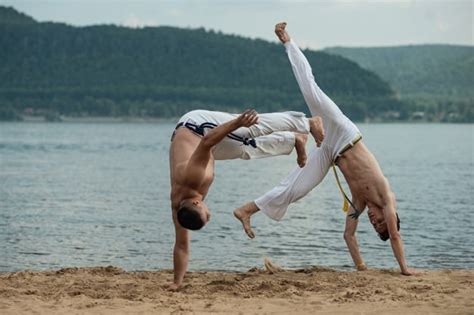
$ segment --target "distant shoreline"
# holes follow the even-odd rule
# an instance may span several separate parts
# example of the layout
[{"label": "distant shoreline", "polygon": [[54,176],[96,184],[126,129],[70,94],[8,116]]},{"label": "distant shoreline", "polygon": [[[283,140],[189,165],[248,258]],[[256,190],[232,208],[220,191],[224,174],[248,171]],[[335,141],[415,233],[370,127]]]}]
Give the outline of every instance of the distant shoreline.
[{"label": "distant shoreline", "polygon": [[179,118],[164,118],[142,117],[119,117],[97,116],[78,117],[62,116],[55,120],[49,120],[42,116],[22,116],[20,120],[9,122],[17,122],[21,123],[25,122],[52,123],[148,123],[177,122]]},{"label": "distant shoreline", "polygon": [[[178,121],[179,117],[162,118],[146,117],[138,117],[128,116],[120,117],[98,116],[73,117],[69,116],[59,116],[52,120],[42,116],[21,116],[21,119],[17,120],[6,120],[0,121],[0,123],[104,123],[102,124],[113,123],[174,123]],[[394,124],[398,123],[403,124],[474,124],[471,122],[449,122],[439,121],[417,120],[389,120],[377,119],[367,120],[361,121],[355,121],[355,123],[382,124]]]}]

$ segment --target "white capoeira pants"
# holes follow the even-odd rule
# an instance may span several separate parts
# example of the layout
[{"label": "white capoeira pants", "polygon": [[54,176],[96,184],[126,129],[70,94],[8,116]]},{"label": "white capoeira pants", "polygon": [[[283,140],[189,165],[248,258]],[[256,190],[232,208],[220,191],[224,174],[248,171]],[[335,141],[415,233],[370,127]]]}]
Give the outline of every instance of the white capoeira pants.
[{"label": "white capoeira pants", "polygon": [[321,146],[313,148],[308,155],[308,159],[304,168],[296,168],[278,185],[254,201],[258,208],[274,220],[280,220],[285,214],[290,204],[302,198],[321,182],[342,149],[353,141],[360,133],[359,129],[345,116],[334,102],[319,88],[314,79],[309,63],[294,41],[292,39],[284,45],[294,74],[309,110],[313,116],[320,116],[323,121],[325,132],[325,138]]},{"label": "white capoeira pants", "polygon": [[[227,136],[213,148],[213,155],[216,160],[241,159],[255,159],[281,155],[290,154],[295,145],[295,137],[294,133],[299,133],[308,134],[310,129],[309,123],[304,113],[291,111],[288,112],[259,114],[258,123],[247,128],[243,127],[236,130]],[[178,126],[196,130],[200,133],[205,134],[214,127],[236,118],[240,114],[231,114],[223,112],[202,110],[194,110],[184,115],[178,122]]]}]

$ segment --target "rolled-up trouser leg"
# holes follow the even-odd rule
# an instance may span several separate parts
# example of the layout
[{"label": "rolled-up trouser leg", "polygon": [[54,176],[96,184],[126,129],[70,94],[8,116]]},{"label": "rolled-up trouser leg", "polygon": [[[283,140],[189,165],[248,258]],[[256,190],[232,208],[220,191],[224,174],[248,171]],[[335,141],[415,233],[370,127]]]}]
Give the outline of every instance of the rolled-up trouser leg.
[{"label": "rolled-up trouser leg", "polygon": [[237,159],[254,159],[287,154],[291,152],[295,144],[295,138],[294,133],[300,133],[305,134],[309,133],[309,122],[304,113],[292,111],[287,112],[259,114],[258,124],[253,125],[247,128],[243,127],[234,131],[230,136],[235,135],[243,139],[255,139],[256,148],[249,144],[246,145],[241,142],[235,140],[228,136],[215,146],[213,150],[215,160]]},{"label": "rolled-up trouser leg", "polygon": [[256,148],[250,145],[244,145],[244,144],[228,138],[225,139],[216,145],[213,151],[214,158],[217,160],[240,159],[256,159],[282,155],[287,155],[291,153],[295,145],[295,134],[292,132],[274,132],[272,134],[255,138],[256,144]]},{"label": "rolled-up trouser leg", "polygon": [[303,197],[307,194],[322,181],[332,164],[331,155],[326,145],[322,147],[312,149],[308,156],[307,165],[303,168],[296,168],[278,185],[254,201],[258,208],[274,220],[279,220],[283,217],[287,210],[289,205]]},{"label": "rolled-up trouser leg", "polygon": [[258,124],[253,125],[248,128],[240,128],[234,132],[244,137],[254,138],[270,134],[274,132],[283,131],[288,131],[307,134],[310,130],[309,122],[304,113],[293,111],[286,111],[288,112],[270,113],[259,114]]}]

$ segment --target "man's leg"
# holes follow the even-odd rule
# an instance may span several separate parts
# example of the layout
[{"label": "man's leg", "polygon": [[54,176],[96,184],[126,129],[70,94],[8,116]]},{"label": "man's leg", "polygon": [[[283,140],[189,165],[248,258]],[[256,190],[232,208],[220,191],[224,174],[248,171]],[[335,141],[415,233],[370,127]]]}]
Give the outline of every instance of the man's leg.
[{"label": "man's leg", "polygon": [[275,33],[284,45],[295,77],[312,116],[321,116],[325,124],[329,121],[340,118],[343,114],[338,107],[320,88],[315,81],[310,64],[295,42],[289,36],[285,29],[287,23],[278,23],[275,28]]},{"label": "man's leg", "polygon": [[250,216],[260,210],[274,220],[280,220],[286,212],[290,204],[302,198],[321,182],[327,173],[332,163],[332,157],[326,145],[321,148],[315,148],[310,151],[307,163],[304,168],[296,168],[277,186],[252,202],[248,203],[234,211],[234,215],[241,221],[245,231],[250,238],[254,238],[254,234],[250,226]]},{"label": "man's leg", "polygon": [[230,140],[231,141],[226,141],[215,147],[213,154],[216,160],[225,160],[238,158],[246,160],[257,159],[290,154],[295,147],[297,154],[297,162],[300,167],[302,167],[306,164],[307,156],[305,147],[307,142],[308,137],[306,134],[302,134],[290,132],[275,132],[271,134],[253,139],[255,140],[256,147],[249,145],[243,145],[242,143]]},{"label": "man's leg", "polygon": [[236,134],[240,134],[245,137],[255,138],[270,134],[271,133],[281,131],[288,131],[306,134],[311,133],[319,147],[324,138],[324,130],[322,121],[320,117],[316,117],[306,118],[305,114],[301,112],[287,111],[288,112],[270,113],[259,114],[259,118],[258,123],[248,128],[242,128],[236,131]]},{"label": "man's leg", "polygon": [[219,160],[234,159],[238,158],[243,159],[256,159],[285,154],[289,154],[295,147],[298,155],[297,161],[300,168],[304,166],[307,158],[306,153],[305,146],[307,139],[306,133],[310,132],[318,143],[320,144],[324,137],[323,125],[320,117],[305,118],[304,113],[296,112],[283,112],[281,113],[270,113],[260,114],[258,124],[252,126],[248,128],[240,128],[232,133],[222,141],[214,148],[213,152],[215,159]]}]

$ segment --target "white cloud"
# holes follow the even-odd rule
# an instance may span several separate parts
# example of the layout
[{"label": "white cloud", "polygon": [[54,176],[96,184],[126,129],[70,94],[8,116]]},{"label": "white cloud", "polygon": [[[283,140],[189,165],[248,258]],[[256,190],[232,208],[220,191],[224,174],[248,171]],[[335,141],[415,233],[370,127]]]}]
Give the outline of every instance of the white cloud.
[{"label": "white cloud", "polygon": [[125,20],[125,21],[121,23],[124,26],[134,28],[142,28],[148,26],[157,26],[158,24],[156,21],[143,19],[132,13]]}]

